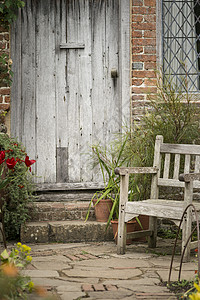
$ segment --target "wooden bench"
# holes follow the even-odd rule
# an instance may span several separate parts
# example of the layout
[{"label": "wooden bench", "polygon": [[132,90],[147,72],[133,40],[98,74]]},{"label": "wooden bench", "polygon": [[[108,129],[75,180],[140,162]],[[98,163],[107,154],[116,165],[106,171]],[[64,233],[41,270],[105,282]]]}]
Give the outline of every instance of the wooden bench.
[{"label": "wooden bench", "polygon": [[[184,211],[188,204],[193,203],[199,215],[200,209],[200,203],[193,201],[193,188],[200,188],[200,160],[200,145],[178,144],[171,144],[163,143],[163,137],[160,135],[156,137],[154,153],[154,158],[153,167],[128,167],[115,168],[115,173],[120,175],[120,193],[119,216],[117,251],[118,254],[125,254],[126,236],[133,238],[148,236],[148,241],[149,247],[156,247],[157,229],[157,218],[161,218],[173,220],[177,224],[179,224]],[[129,174],[137,174],[139,173],[143,174],[147,173],[152,174],[151,192],[150,199],[139,201],[128,201],[129,179]],[[137,215],[148,215],[150,220],[149,230],[143,230],[129,234],[126,234],[126,223]],[[184,201],[159,199],[159,186],[170,187],[184,188]],[[194,214],[191,207],[186,215],[182,224],[182,252],[191,233],[191,224],[194,219]],[[184,261],[188,261],[190,256],[190,249],[193,247],[197,247],[197,242],[190,242],[186,248]],[[181,169],[180,165],[184,165],[184,174],[180,174]]]}]

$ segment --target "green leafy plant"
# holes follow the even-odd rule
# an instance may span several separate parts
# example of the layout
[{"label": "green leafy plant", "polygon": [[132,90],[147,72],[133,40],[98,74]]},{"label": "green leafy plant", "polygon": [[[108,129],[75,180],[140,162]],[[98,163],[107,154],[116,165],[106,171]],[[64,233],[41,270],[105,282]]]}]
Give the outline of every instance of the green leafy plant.
[{"label": "green leafy plant", "polygon": [[12,79],[13,73],[10,66],[12,62],[10,58],[9,60],[9,55],[5,53],[4,53],[0,55],[0,82],[1,86],[10,86],[12,82]]},{"label": "green leafy plant", "polygon": [[[0,3],[0,25],[5,28],[6,31],[9,31],[9,26],[17,17],[18,9],[24,7],[25,3],[24,1],[18,0],[1,0]],[[13,73],[10,66],[12,63],[12,61],[7,53],[1,53],[0,56],[0,86],[10,86],[12,82],[12,79]]]},{"label": "green leafy plant", "polygon": [[16,239],[19,235],[21,225],[29,218],[28,204],[33,201],[34,197],[33,192],[34,190],[33,175],[30,171],[31,171],[31,165],[36,161],[32,160],[29,160],[29,158],[23,147],[19,142],[5,134],[0,134],[0,144],[1,148],[0,155],[0,183],[1,201],[3,201],[4,222],[5,226],[6,236],[10,239]]},{"label": "green leafy plant", "polygon": [[116,175],[114,171],[116,167],[124,166],[125,160],[122,155],[126,144],[126,139],[124,139],[120,145],[120,146],[116,151],[116,147],[111,144],[106,146],[108,148],[103,147],[99,144],[92,146],[92,153],[93,151],[92,159],[94,162],[93,167],[99,166],[102,174],[104,185],[104,189],[96,192],[93,196],[90,202],[88,211],[86,216],[86,220],[88,219],[93,199],[98,199],[95,205],[97,205],[101,199],[111,199],[113,203],[108,220],[107,227],[112,219],[118,218],[119,204],[119,188],[120,190],[119,184],[120,180],[118,175]]},{"label": "green leafy plant", "polygon": [[17,17],[17,12],[18,8],[21,8],[25,6],[25,2],[20,0],[2,0],[4,1],[0,1],[0,15],[1,25],[6,26],[6,27],[14,21]]}]

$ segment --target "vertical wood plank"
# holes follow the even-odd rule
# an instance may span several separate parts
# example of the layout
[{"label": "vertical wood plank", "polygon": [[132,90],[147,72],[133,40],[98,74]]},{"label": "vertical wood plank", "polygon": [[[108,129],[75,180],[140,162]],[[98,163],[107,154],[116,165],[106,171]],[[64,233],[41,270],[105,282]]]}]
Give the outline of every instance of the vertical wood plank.
[{"label": "vertical wood plank", "polygon": [[[106,23],[105,15],[106,7],[105,9],[106,1],[104,0],[102,1],[92,1],[92,5],[90,6],[91,26],[91,54],[92,62],[91,60],[92,87],[92,91],[91,95],[92,99],[92,117],[91,121],[92,129],[92,144],[96,144],[99,143],[104,146],[106,145],[106,137],[107,131],[106,126],[107,124],[105,119],[107,106],[105,91],[106,65],[106,39],[105,35]],[[103,180],[100,169],[101,168],[95,167],[93,171],[93,181],[98,182],[102,182]]]},{"label": "vertical wood plank", "polygon": [[37,174],[41,178],[38,178],[38,182],[56,182],[56,122],[55,89],[55,14],[54,1],[49,0],[45,1],[41,1],[37,2],[36,19],[37,36],[36,37],[36,63],[37,67],[36,72],[36,131],[37,137],[36,148],[38,169]]},{"label": "vertical wood plank", "polygon": [[[56,178],[57,182],[64,182],[68,180],[68,153],[66,158],[67,160],[67,164],[64,169],[62,166],[61,157],[58,157],[60,150],[58,149],[68,149],[69,136],[68,135],[68,127],[67,112],[68,114],[67,99],[66,76],[66,54],[67,56],[66,50],[59,49],[59,45],[66,42],[66,0],[56,0],[55,3],[56,10],[55,21],[55,33],[56,31],[55,39],[56,47],[55,52],[56,58],[55,62],[56,74],[56,84],[55,88],[56,106],[56,131],[57,135],[56,140],[57,153],[56,160],[56,173],[57,171]],[[61,173],[64,176],[61,179]]]},{"label": "vertical wood plank", "polygon": [[[115,0],[107,0],[105,6],[105,60],[105,100],[107,104],[105,108],[104,125],[106,127],[106,131],[105,141],[108,142],[112,139],[111,134],[120,132],[122,129],[122,100],[119,96],[119,85],[120,81],[119,76],[119,35],[118,31],[119,25],[119,2]],[[117,77],[113,78],[111,76],[111,70],[116,68],[117,72]]]},{"label": "vertical wood plank", "polygon": [[164,170],[163,174],[163,178],[168,179],[169,177],[170,162],[170,154],[168,153],[165,154]]},{"label": "vertical wood plank", "polygon": [[[68,92],[66,100],[67,102],[67,130],[68,140],[69,162],[69,168],[68,166],[69,174],[69,182],[80,182],[80,99],[79,80],[78,82],[79,74],[79,55],[81,55],[80,51],[83,49],[68,49],[67,52],[66,80],[66,88]],[[78,34],[80,10],[79,11],[80,0],[75,1],[67,1],[67,43],[76,42],[78,41]]]},{"label": "vertical wood plank", "polygon": [[61,183],[67,182],[68,180],[68,148],[66,147],[57,147],[56,152],[56,163],[56,182]]},{"label": "vertical wood plank", "polygon": [[189,173],[190,171],[190,155],[185,155],[185,160],[184,169],[184,173]]},{"label": "vertical wood plank", "polygon": [[200,156],[197,155],[195,158],[195,167],[194,171],[195,173],[199,173],[200,171]]},{"label": "vertical wood plank", "polygon": [[[105,124],[106,109],[107,105],[105,92],[106,60],[106,47],[105,34],[106,24],[105,11],[106,0],[102,1],[93,1],[91,9],[91,27],[92,43],[91,47],[92,51],[92,99],[93,106],[92,109],[92,132],[93,134],[92,139],[92,143],[96,143],[100,142],[101,144],[106,145],[106,122]],[[102,88],[96,88],[100,86]]]},{"label": "vertical wood plank", "polygon": [[88,154],[92,152],[90,147],[92,144],[92,81],[92,68],[91,70],[92,62],[91,64],[92,59],[91,38],[92,40],[91,31],[91,10],[89,1],[80,1],[80,11],[78,29],[78,41],[83,40],[85,45],[84,49],[79,51],[79,75],[78,79],[79,83],[80,99],[80,125],[79,129],[80,151],[80,181],[92,181],[93,175],[92,176],[93,171],[88,164]]},{"label": "vertical wood plank", "polygon": [[157,184],[158,179],[160,176],[161,157],[160,149],[161,145],[163,142],[163,136],[157,135],[159,136],[156,136],[155,146],[154,151],[154,158],[153,167],[157,167],[159,170],[159,172],[157,174],[152,176],[151,191],[150,199],[158,199],[159,190]]},{"label": "vertical wood plank", "polygon": [[179,176],[180,162],[180,154],[175,154],[174,166],[173,179],[177,179],[178,181]]},{"label": "vertical wood plank", "polygon": [[[35,71],[36,67],[35,56],[35,30],[36,32],[35,23],[35,6],[31,5],[32,0],[27,0],[25,6],[22,10],[22,26],[23,30],[22,39],[22,85],[21,115],[22,129],[22,142],[26,147],[27,152],[31,159],[35,159],[36,151],[35,121],[36,107],[35,96]],[[37,164],[34,164],[33,171],[36,171],[37,167]]]}]

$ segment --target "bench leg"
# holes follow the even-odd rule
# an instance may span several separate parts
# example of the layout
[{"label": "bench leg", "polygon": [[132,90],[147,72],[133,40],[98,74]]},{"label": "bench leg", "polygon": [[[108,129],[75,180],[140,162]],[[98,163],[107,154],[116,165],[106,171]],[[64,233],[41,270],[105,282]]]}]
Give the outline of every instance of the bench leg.
[{"label": "bench leg", "polygon": [[127,175],[121,175],[120,180],[120,196],[119,211],[118,230],[117,249],[117,254],[125,254],[126,242],[126,232],[125,213],[125,207],[126,203],[128,200],[128,190],[129,178],[129,174],[125,174]]},{"label": "bench leg", "polygon": [[[192,218],[192,209],[190,206],[187,210],[186,214],[184,217],[182,227],[182,253],[184,249],[188,239],[191,234]],[[185,182],[184,201],[186,206],[187,206],[192,203],[193,195],[193,181],[189,181],[191,182]],[[191,240],[190,240],[185,250],[183,261],[186,262],[190,260],[190,254]]]},{"label": "bench leg", "polygon": [[157,217],[150,217],[149,220],[149,229],[153,232],[152,236],[148,237],[148,245],[150,248],[154,248],[156,247],[157,237]]},{"label": "bench leg", "polygon": [[[188,239],[191,234],[191,215],[189,211],[191,209],[188,209],[188,211],[187,215],[184,219],[183,221],[182,234],[182,253],[183,251],[186,243]],[[183,262],[188,262],[190,259],[190,250],[191,245],[190,240],[185,250],[184,259],[183,257]]]},{"label": "bench leg", "polygon": [[120,223],[119,221],[118,226],[118,232],[117,249],[117,254],[125,254],[126,246],[126,223],[122,222]]}]

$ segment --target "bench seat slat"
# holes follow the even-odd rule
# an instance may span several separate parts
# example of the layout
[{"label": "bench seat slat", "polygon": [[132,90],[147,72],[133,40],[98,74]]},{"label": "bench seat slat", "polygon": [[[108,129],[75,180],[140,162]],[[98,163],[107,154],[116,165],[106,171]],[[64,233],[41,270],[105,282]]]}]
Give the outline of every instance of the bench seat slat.
[{"label": "bench seat slat", "polygon": [[[147,199],[149,200],[134,202],[127,202],[126,204],[125,213],[132,214],[130,213],[137,214],[141,214],[161,218],[167,218],[173,220],[181,220],[182,215],[185,208],[184,202],[182,201],[165,200],[159,199],[153,199],[155,200]],[[200,210],[200,203],[198,203],[194,202],[195,207],[199,212]]]}]

